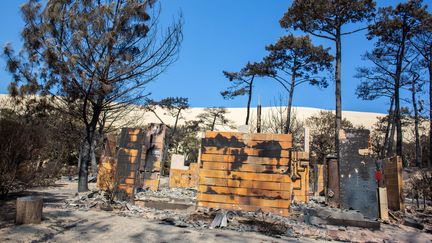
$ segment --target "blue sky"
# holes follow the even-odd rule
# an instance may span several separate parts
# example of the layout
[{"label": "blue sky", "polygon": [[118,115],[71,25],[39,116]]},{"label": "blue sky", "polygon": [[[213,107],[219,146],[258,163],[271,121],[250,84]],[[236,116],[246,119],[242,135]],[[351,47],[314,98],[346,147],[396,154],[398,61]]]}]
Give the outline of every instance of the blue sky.
[{"label": "blue sky", "polygon": [[[181,11],[184,18],[184,39],[178,61],[173,65],[157,80],[148,85],[148,91],[152,93],[153,98],[158,99],[170,96],[177,96],[188,97],[192,107],[224,106],[229,107],[244,107],[246,103],[246,97],[240,97],[233,100],[224,100],[219,94],[229,83],[222,73],[223,70],[234,71],[238,70],[249,61],[258,61],[266,54],[265,45],[273,43],[281,36],[289,32],[279,27],[279,20],[290,5],[292,1],[270,0],[162,0],[162,17],[163,22],[169,21]],[[342,106],[344,110],[379,112],[386,112],[388,105],[388,101],[384,99],[372,101],[362,101],[355,96],[355,89],[360,81],[354,78],[356,67],[364,65],[361,56],[367,50],[372,48],[373,44],[365,38],[365,32],[360,32],[343,38],[342,55]],[[0,4],[0,42],[2,46],[9,41],[18,50],[21,46],[20,32],[23,26],[18,7],[25,1],[19,0],[2,0]],[[298,87],[294,96],[294,105],[327,109],[334,109],[334,87],[332,82],[326,90],[306,85]],[[260,79],[256,82],[253,98],[253,105],[256,105],[259,95],[262,105],[267,106],[274,104],[274,100],[280,95],[286,95],[279,85],[269,79]],[[6,93],[8,84],[11,77],[5,70],[4,58],[0,58],[0,93]],[[333,48],[333,43],[314,38],[314,43]],[[386,0],[379,0],[379,6],[395,4],[396,1]],[[432,6],[432,0],[424,1]],[[428,97],[424,94],[424,100]]]}]

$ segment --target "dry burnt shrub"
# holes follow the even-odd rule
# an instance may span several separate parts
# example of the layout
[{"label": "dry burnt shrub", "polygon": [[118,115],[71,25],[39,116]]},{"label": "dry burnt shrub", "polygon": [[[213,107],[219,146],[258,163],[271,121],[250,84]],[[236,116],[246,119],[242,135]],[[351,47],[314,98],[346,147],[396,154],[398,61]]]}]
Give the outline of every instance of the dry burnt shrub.
[{"label": "dry burnt shrub", "polygon": [[2,110],[0,114],[0,195],[5,196],[8,192],[22,188],[29,184],[34,176],[34,172],[37,170],[39,155],[43,145],[43,129],[27,122],[18,115],[9,110]]},{"label": "dry burnt shrub", "polygon": [[420,201],[422,201],[423,210],[427,208],[427,204],[432,201],[432,187],[431,189],[432,181],[432,171],[430,170],[423,169],[415,172],[411,175],[408,181],[408,184],[406,188],[408,197],[415,199],[417,208],[420,208]]},{"label": "dry burnt shrub", "polygon": [[45,123],[46,138],[43,154],[44,161],[40,169],[41,181],[42,184],[45,180],[48,184],[57,178],[62,174],[70,176],[77,175],[77,164],[79,153],[79,145],[82,138],[82,126],[78,125],[78,122],[69,116],[56,112],[51,112],[44,123]]},{"label": "dry burnt shrub", "polygon": [[78,151],[78,142],[81,138],[81,131],[80,127],[76,126],[77,122],[59,112],[52,109],[42,102],[33,104],[29,102],[17,110],[7,109],[0,110],[0,195],[5,195],[12,191],[22,190],[28,187],[45,185],[50,184],[57,180],[61,172],[70,165],[77,163]]}]

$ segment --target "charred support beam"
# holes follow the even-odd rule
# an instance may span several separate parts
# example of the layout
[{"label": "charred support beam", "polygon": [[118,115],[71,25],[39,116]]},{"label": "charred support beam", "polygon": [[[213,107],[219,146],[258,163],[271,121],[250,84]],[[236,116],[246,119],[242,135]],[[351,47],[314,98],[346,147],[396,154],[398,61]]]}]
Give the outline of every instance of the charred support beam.
[{"label": "charred support beam", "polygon": [[340,207],[340,193],[339,174],[339,170],[338,165],[337,158],[335,155],[331,155],[326,158],[327,180],[326,200],[327,204],[332,207]]},{"label": "charred support beam", "polygon": [[390,158],[384,160],[384,179],[385,185],[387,190],[388,204],[389,209],[395,211],[404,210],[403,182],[402,171],[402,159],[398,156]]},{"label": "charred support beam", "polygon": [[258,104],[257,109],[257,133],[261,133],[261,106],[262,105]]}]

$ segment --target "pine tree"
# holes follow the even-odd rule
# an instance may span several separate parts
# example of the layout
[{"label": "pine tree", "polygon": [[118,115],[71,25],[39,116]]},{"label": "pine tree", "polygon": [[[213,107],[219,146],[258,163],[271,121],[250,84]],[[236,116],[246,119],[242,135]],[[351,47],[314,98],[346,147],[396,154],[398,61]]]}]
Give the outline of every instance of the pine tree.
[{"label": "pine tree", "polygon": [[359,22],[372,17],[375,7],[375,2],[372,0],[340,0],[336,1],[332,0],[295,0],[284,15],[280,22],[282,27],[287,28],[298,29],[313,36],[326,39],[334,42],[336,47],[335,60],[335,87],[336,109],[335,138],[335,144],[337,157],[339,158],[339,132],[341,128],[342,114],[341,87],[342,37],[364,29],[363,28],[347,31],[342,29],[347,24]]},{"label": "pine tree", "polygon": [[14,80],[10,85],[10,91],[13,95],[36,94],[54,97],[61,110],[67,110],[82,121],[85,128],[83,132],[85,138],[81,147],[81,158],[79,174],[78,191],[87,191],[87,168],[91,160],[101,116],[104,112],[120,109],[131,104],[142,104],[146,96],[145,87],[148,82],[154,80],[172,63],[176,60],[182,38],[182,20],[176,21],[161,34],[157,26],[159,7],[154,0],[131,0],[127,1],[113,0],[97,0],[76,1],[48,0],[44,5],[35,0],[30,0],[21,7],[25,25],[22,34],[24,45],[19,55],[15,55],[11,47],[6,47],[4,53],[7,59],[9,71],[13,74]]},{"label": "pine tree", "polygon": [[327,81],[324,77],[319,76],[320,72],[331,68],[331,62],[333,61],[333,57],[328,53],[328,49],[324,48],[321,46],[314,46],[308,36],[301,36],[297,37],[291,34],[290,35],[281,37],[274,45],[269,45],[265,48],[271,53],[265,58],[265,62],[269,65],[271,69],[270,76],[272,77],[284,87],[288,92],[287,116],[284,131],[285,134],[291,132],[291,119],[293,96],[296,87],[304,83],[307,83],[321,87],[327,87],[328,85]]}]

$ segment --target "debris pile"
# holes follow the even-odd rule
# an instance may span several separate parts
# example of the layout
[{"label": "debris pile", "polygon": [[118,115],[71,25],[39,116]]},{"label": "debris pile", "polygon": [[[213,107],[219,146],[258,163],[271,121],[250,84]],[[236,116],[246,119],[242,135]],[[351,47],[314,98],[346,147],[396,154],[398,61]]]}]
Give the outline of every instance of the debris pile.
[{"label": "debris pile", "polygon": [[[421,237],[432,239],[428,233],[432,232],[431,212],[426,210],[420,211],[405,207],[401,199],[403,185],[399,168],[400,158],[396,157],[388,160],[384,176],[385,180],[377,179],[377,164],[370,158],[366,161],[369,131],[362,130],[346,132],[347,139],[342,147],[342,161],[351,161],[341,166],[341,183],[337,180],[333,187],[325,178],[338,178],[338,170],[332,168],[334,158],[329,160],[322,172],[323,187],[316,192],[314,197],[309,196],[309,170],[308,153],[288,153],[286,148],[292,146],[291,138],[286,135],[245,134],[235,133],[207,132],[202,145],[200,183],[197,190],[189,188],[168,187],[168,182],[156,175],[150,178],[137,177],[120,187],[113,193],[95,190],[88,193],[80,194],[65,202],[65,207],[76,208],[80,210],[102,210],[125,216],[132,216],[153,220],[160,224],[199,230],[211,230],[224,229],[241,232],[256,232],[278,238],[301,238],[362,242],[369,240],[385,242],[394,240],[409,241],[413,234],[421,234]],[[129,164],[137,165],[138,152],[130,148],[118,162],[126,165],[123,172],[124,176],[130,176]],[[125,141],[133,141],[136,130],[123,130],[129,137]],[[153,169],[139,167],[140,171],[148,172]],[[367,164],[362,170],[358,170],[357,165]],[[389,214],[390,218],[382,216],[384,211]],[[376,193],[377,180],[381,186]],[[326,192],[324,197],[319,195],[322,190]],[[184,159],[178,163],[184,168]],[[127,201],[113,200],[112,194],[118,199]],[[417,194],[410,193],[411,198]],[[176,163],[171,163],[173,169]],[[149,187],[146,182],[154,186]],[[158,170],[164,166],[159,165]]]},{"label": "debris pile", "polygon": [[390,213],[391,218],[391,222],[395,224],[399,224],[421,230],[423,230],[428,233],[432,233],[432,208],[422,209],[415,209],[410,206],[406,206],[404,212],[399,211],[395,211]]},{"label": "debris pile", "polygon": [[[121,201],[112,200],[109,193],[98,190],[94,190],[87,193],[81,193],[72,198],[65,201],[65,207],[81,210],[100,210],[109,211],[114,214],[129,217],[139,217],[145,219],[154,220],[160,224],[199,230],[215,229],[219,228],[241,232],[256,232],[278,238],[305,238],[325,240],[335,240],[357,242],[362,242],[366,239],[375,239],[379,241],[394,239],[391,232],[429,232],[426,224],[430,219],[428,212],[418,212],[414,210],[408,210],[404,213],[394,213],[395,220],[383,223],[379,229],[375,227],[356,227],[345,224],[345,220],[352,220],[356,222],[363,222],[366,226],[379,224],[379,222],[368,219],[356,211],[352,210],[344,210],[325,207],[320,200],[311,200],[307,205],[292,205],[290,216],[285,217],[272,213],[259,210],[254,212],[236,211],[225,210],[202,207],[193,210],[163,209],[146,206],[144,207]],[[136,200],[154,201],[158,204],[174,204],[179,201],[188,202],[195,202],[196,190],[175,188],[177,189],[161,189],[161,191],[142,191],[136,194]],[[425,230],[409,225],[411,219],[425,226]],[[333,219],[343,219],[341,224],[335,224]]]},{"label": "debris pile", "polygon": [[[304,237],[327,240],[351,240],[348,234],[354,234],[354,231],[359,229],[353,227],[349,230],[345,227],[328,226],[324,225],[320,226],[310,225],[305,223],[302,218],[283,217],[272,213],[259,211],[253,212],[235,211],[215,210],[204,208],[199,208],[196,212],[183,219],[171,222],[178,227],[192,227],[196,229],[204,229],[221,228],[241,232],[257,232],[274,237],[279,238],[287,237],[294,238]],[[361,242],[361,236],[354,238]]]},{"label": "debris pile", "polygon": [[[200,208],[185,218],[180,218],[171,221],[171,224],[180,227],[191,227],[197,229],[204,229],[221,228],[241,232],[256,232],[278,238],[305,238],[323,240],[333,240],[355,242],[364,242],[368,240],[374,240],[378,242],[387,242],[395,238],[395,232],[399,233],[403,236],[406,232],[413,233],[425,232],[416,229],[395,224],[382,224],[380,229],[367,228],[342,225],[309,224],[304,215],[285,217],[276,214],[260,211],[252,212],[236,211],[216,210],[204,208]],[[354,215],[359,219],[366,220],[363,216],[357,212],[351,210],[343,214]],[[312,208],[304,207],[298,209],[304,213]],[[340,214],[339,209],[333,209]]]},{"label": "debris pile", "polygon": [[159,191],[147,190],[143,190],[135,194],[135,199],[142,200],[148,199],[157,200],[162,200],[166,201],[167,199],[170,200],[186,202],[195,203],[197,192],[195,189],[181,188],[160,188],[160,190]]},{"label": "debris pile", "polygon": [[127,210],[133,214],[140,214],[144,212],[144,210],[136,206],[124,201],[118,201],[112,200],[111,194],[105,191],[101,190],[96,190],[96,189],[89,192],[83,193],[77,193],[74,198],[69,199],[65,200],[64,204],[64,208],[73,208],[81,210],[86,210],[93,209],[107,211],[123,211]]},{"label": "debris pile", "polygon": [[326,225],[349,226],[367,228],[375,230],[380,230],[380,222],[366,218],[360,213],[358,211],[338,209],[325,207],[318,207],[316,208],[309,208],[305,209],[304,214],[304,218],[306,223],[314,225]]},{"label": "debris pile", "polygon": [[[87,210],[99,210],[111,212],[118,215],[132,217],[142,217],[146,219],[159,220],[170,218],[172,218],[178,221],[180,218],[184,218],[188,212],[175,210],[163,209],[162,210],[154,207],[144,207],[137,205],[133,205],[132,203],[124,201],[113,200],[110,193],[96,189],[85,193],[77,193],[74,198],[66,199],[64,202],[63,208],[67,208],[86,211]],[[164,200],[164,195],[177,196],[180,198],[187,199],[193,198],[195,194],[194,192],[183,188],[183,192],[174,192],[178,190],[173,190],[170,195],[169,190],[163,190],[159,192],[155,192],[147,191],[138,193],[137,195],[143,197],[145,195],[149,198],[156,199],[159,195],[160,200]],[[165,196],[165,200],[168,200]]]}]

